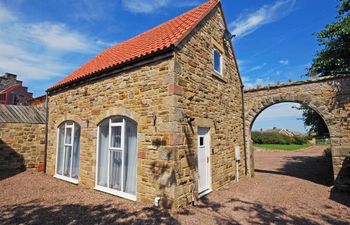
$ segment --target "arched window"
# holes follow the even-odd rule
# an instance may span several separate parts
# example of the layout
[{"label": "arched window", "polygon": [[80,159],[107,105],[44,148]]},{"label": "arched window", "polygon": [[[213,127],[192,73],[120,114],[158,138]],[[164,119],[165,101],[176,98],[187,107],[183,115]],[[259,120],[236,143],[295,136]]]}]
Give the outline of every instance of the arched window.
[{"label": "arched window", "polygon": [[137,157],[137,124],[133,121],[125,117],[116,116],[111,118],[106,119],[99,125],[98,132],[97,164],[97,170],[96,189],[130,199],[131,200],[136,200],[136,179]]},{"label": "arched window", "polygon": [[80,146],[80,127],[76,122],[68,121],[61,124],[58,129],[58,143],[57,150],[56,169],[56,173],[55,177],[74,183],[78,183],[79,164]]}]

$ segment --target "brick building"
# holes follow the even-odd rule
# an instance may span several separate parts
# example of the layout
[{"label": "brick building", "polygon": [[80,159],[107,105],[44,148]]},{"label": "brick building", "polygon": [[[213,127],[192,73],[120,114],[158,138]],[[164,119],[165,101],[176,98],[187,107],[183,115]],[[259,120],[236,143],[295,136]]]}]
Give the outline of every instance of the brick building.
[{"label": "brick building", "polygon": [[17,75],[8,73],[6,73],[2,76],[0,76],[0,104],[13,105],[28,105],[33,96],[32,92],[28,92],[28,88],[23,86],[21,81],[17,80]]},{"label": "brick building", "polygon": [[131,39],[110,48],[104,51],[53,86],[48,89],[49,101],[47,172],[57,178],[135,201],[153,202],[158,196],[163,207],[182,207],[194,200],[193,195],[200,197],[227,184],[236,178],[235,149],[241,149],[240,173],[245,174],[245,162],[242,103],[242,85],[221,4],[219,0],[211,0],[202,5]]}]

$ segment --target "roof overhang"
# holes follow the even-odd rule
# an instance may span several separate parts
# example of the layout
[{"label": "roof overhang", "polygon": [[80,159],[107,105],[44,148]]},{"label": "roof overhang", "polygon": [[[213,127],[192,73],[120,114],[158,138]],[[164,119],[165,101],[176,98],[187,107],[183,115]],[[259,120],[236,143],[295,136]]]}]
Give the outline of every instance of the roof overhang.
[{"label": "roof overhang", "polygon": [[122,64],[94,73],[90,74],[89,76],[85,76],[68,83],[55,87],[50,88],[45,91],[50,95],[55,94],[59,92],[88,83],[94,82],[111,76],[115,76],[121,73],[126,71],[144,66],[148,64],[167,59],[173,57],[174,46],[170,46],[170,47],[162,50],[136,59],[132,61],[126,62]]}]

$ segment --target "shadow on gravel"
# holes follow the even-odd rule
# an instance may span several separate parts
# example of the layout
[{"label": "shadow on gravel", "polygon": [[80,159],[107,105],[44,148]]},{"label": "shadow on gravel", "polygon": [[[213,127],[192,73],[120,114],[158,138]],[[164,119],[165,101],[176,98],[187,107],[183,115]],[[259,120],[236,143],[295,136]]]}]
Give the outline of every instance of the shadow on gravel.
[{"label": "shadow on gravel", "polygon": [[26,170],[25,167],[21,167],[23,168],[12,170],[0,170],[0,181],[11,177],[23,172]]},{"label": "shadow on gravel", "polygon": [[[250,224],[306,224],[313,225],[320,224],[319,221],[322,221],[322,223],[337,224],[348,224],[348,221],[340,219],[335,216],[328,215],[324,214],[315,214],[310,211],[310,215],[306,217],[299,216],[290,214],[286,209],[280,207],[276,207],[269,205],[264,205],[258,202],[254,202],[244,201],[237,198],[233,198],[227,201],[233,205],[232,210],[237,213],[244,212],[252,216],[246,221]],[[231,224],[225,222],[220,224]],[[238,204],[240,206],[234,206]]]},{"label": "shadow on gravel", "polygon": [[118,208],[116,208],[109,204],[91,205],[70,204],[64,205],[45,206],[39,201],[32,201],[25,204],[17,205],[11,205],[3,206],[0,210],[1,217],[0,218],[0,224],[4,225],[17,224],[82,224],[86,225],[93,224],[176,224],[174,225],[181,224],[166,210],[162,210],[158,208],[150,207],[145,207],[137,211],[130,211]]},{"label": "shadow on gravel", "polygon": [[[185,210],[178,214],[192,216],[195,214],[212,215],[217,224],[223,225],[240,224],[287,224],[306,224],[310,225],[329,224],[335,224],[337,225],[348,224],[348,221],[339,218],[335,215],[315,213],[311,210],[308,212],[309,208],[304,210],[309,213],[306,217],[290,214],[287,209],[269,205],[265,205],[258,202],[252,202],[246,201],[236,198],[232,198],[224,202],[220,202],[210,201],[207,197],[200,200],[199,205],[194,208]],[[243,221],[236,218],[243,218]]]},{"label": "shadow on gravel", "polygon": [[330,199],[334,201],[344,205],[348,207],[350,207],[350,192],[347,192],[339,190],[335,188],[332,188],[330,195]]},{"label": "shadow on gravel", "polygon": [[319,184],[324,185],[329,187],[333,185],[333,180],[332,165],[330,160],[324,156],[293,156],[289,157],[285,157],[282,159],[286,161],[283,167],[275,170],[264,170],[256,169],[255,172],[277,174],[290,176],[310,181]]},{"label": "shadow on gravel", "polygon": [[[332,165],[331,158],[324,156],[295,156],[293,157],[284,157],[283,159],[287,161],[283,167],[276,170],[266,170],[256,169],[255,172],[264,173],[283,175],[295,177],[301,179],[307,180],[312,182],[330,187],[334,184],[333,178]],[[350,193],[332,188],[329,198],[334,201],[344,205],[350,207]]]}]

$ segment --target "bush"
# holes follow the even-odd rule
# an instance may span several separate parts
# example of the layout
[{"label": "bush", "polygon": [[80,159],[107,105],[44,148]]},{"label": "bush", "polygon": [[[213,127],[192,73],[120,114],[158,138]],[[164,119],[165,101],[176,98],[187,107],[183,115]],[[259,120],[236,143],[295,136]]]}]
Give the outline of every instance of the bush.
[{"label": "bush", "polygon": [[271,143],[272,144],[286,143],[285,142],[284,137],[278,133],[276,132],[268,132],[270,133],[265,133],[265,144]]},{"label": "bush", "polygon": [[295,136],[294,139],[294,144],[296,144],[300,145],[308,143],[308,141],[307,137],[301,136]]},{"label": "bush", "polygon": [[296,144],[300,145],[305,144],[308,142],[307,137],[299,136],[290,137],[279,133],[277,132],[263,132],[253,131],[252,134],[252,139],[255,144],[285,144],[287,145],[292,144]]},{"label": "bush", "polygon": [[262,134],[261,132],[253,131],[252,134],[252,138],[253,142],[259,144],[263,144],[263,139]]}]

